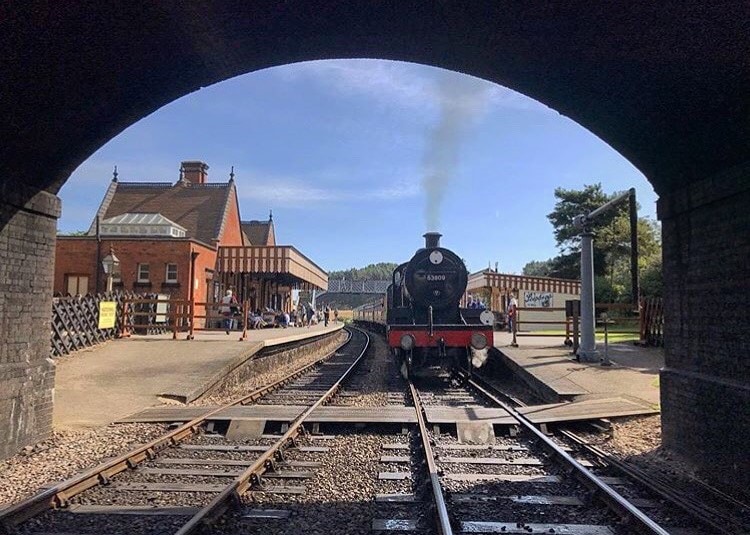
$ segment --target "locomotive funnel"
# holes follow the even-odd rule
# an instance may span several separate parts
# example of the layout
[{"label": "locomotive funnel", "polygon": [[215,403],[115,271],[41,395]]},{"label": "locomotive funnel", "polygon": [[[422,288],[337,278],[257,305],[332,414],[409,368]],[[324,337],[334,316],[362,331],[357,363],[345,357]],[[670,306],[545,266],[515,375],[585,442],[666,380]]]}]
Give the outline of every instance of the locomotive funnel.
[{"label": "locomotive funnel", "polygon": [[423,235],[425,239],[425,248],[436,248],[440,246],[440,239],[442,234],[435,232],[428,232]]}]

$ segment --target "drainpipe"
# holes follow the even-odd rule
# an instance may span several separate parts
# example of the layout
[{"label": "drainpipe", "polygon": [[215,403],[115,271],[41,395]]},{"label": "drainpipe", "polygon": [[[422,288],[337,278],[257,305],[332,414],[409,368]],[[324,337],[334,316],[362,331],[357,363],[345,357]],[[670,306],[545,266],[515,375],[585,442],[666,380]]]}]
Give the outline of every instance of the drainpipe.
[{"label": "drainpipe", "polygon": [[101,245],[100,222],[100,217],[101,216],[97,215],[96,220],[96,239],[97,243],[96,252],[95,271],[94,269],[95,277],[95,294],[100,294],[100,280],[101,258]]}]

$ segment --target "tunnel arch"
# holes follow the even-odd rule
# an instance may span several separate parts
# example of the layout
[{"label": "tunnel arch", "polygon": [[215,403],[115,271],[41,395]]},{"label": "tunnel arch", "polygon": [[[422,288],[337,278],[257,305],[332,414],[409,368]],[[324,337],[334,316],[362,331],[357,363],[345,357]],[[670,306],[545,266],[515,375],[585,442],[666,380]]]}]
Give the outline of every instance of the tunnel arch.
[{"label": "tunnel arch", "polygon": [[[5,22],[15,32],[3,38],[9,83],[4,92],[23,96],[17,100],[5,100],[0,109],[11,125],[0,138],[0,168],[8,175],[18,165],[29,171],[29,161],[36,163],[28,181],[53,193],[84,159],[129,125],[175,99],[205,86],[264,68],[314,59],[368,58],[402,60],[450,69],[503,85],[537,100],[568,116],[607,142],[644,173],[660,193],[667,184],[702,176],[714,163],[739,163],[737,149],[747,149],[746,140],[731,140],[731,133],[748,134],[748,123],[721,121],[719,110],[750,111],[750,105],[737,94],[731,103],[732,88],[748,81],[733,71],[733,59],[747,67],[748,38],[736,39],[743,26],[736,12],[711,6],[693,7],[679,13],[650,6],[597,10],[583,1],[543,7],[535,4],[474,3],[470,4],[352,3],[254,6],[206,1],[188,5],[161,3],[157,6],[132,2],[117,12],[82,3],[76,6],[53,5],[29,18],[23,12]],[[716,21],[739,31],[688,33],[703,21]],[[693,125],[716,125],[723,136],[700,135]],[[696,157],[695,146],[713,145],[712,157]],[[721,51],[724,62],[710,63],[710,50]],[[17,60],[25,59],[30,69],[22,69]]]},{"label": "tunnel arch", "polygon": [[[663,221],[667,352],[662,381],[665,441],[707,469],[718,458],[722,467],[714,474],[740,485],[750,484],[749,475],[740,471],[744,453],[743,437],[750,436],[750,417],[718,426],[712,415],[750,405],[750,337],[748,331],[750,232],[750,77],[750,6],[747,2],[713,3],[694,0],[672,4],[639,2],[616,6],[582,0],[566,2],[254,2],[198,0],[191,2],[129,2],[116,8],[95,2],[3,4],[0,26],[0,118],[0,252],[6,261],[0,267],[0,299],[0,331],[13,334],[0,345],[0,378],[6,387],[0,400],[20,421],[0,420],[0,427],[12,427],[13,435],[0,445],[1,456],[50,432],[54,368],[46,361],[48,316],[39,302],[49,302],[58,199],[54,196],[73,170],[107,140],[163,105],[207,85],[271,66],[316,59],[357,58],[393,59],[445,68],[494,82],[529,96],[566,115],[605,141],[643,172],[661,198],[658,210]],[[705,318],[706,306],[722,314]]]}]

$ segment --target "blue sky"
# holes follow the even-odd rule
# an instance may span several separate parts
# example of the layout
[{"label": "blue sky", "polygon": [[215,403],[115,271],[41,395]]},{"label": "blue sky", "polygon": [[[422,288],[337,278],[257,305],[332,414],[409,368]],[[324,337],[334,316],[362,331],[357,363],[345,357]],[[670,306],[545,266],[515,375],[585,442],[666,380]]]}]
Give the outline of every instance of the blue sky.
[{"label": "blue sky", "polygon": [[443,232],[443,243],[465,259],[471,272],[498,262],[501,271],[519,273],[527,261],[545,259],[557,254],[551,226],[545,216],[554,208],[554,187],[577,188],[600,181],[607,192],[636,187],[642,215],[655,217],[655,192],[641,173],[604,142],[579,125],[542,104],[506,88],[457,73],[415,64],[374,60],[341,60],[300,63],[247,74],[195,92],[167,105],[110,140],[76,170],[60,192],[64,210],[58,226],[61,233],[88,228],[117,164],[121,181],[176,181],[181,160],[202,160],[209,164],[209,181],[226,181],[232,164],[235,168],[242,219],[265,219],[272,208],[278,243],[294,245],[327,270],[361,266],[380,261],[405,262],[423,242],[421,236],[427,229]]}]

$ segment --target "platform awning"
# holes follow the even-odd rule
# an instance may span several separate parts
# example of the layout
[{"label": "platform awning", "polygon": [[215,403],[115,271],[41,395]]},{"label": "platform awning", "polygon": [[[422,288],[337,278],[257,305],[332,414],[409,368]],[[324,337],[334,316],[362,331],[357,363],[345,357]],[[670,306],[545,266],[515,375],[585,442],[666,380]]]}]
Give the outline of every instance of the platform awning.
[{"label": "platform awning", "polygon": [[546,292],[576,295],[580,294],[581,286],[580,281],[576,280],[544,277],[537,277],[521,275],[506,274],[487,271],[483,271],[470,275],[467,288],[468,291],[478,290],[484,288],[497,288],[509,291],[516,290]]},{"label": "platform awning", "polygon": [[243,273],[277,275],[282,275],[313,286],[318,289],[326,290],[328,286],[328,277],[326,272],[292,246],[238,246],[226,247],[222,246],[218,249],[217,268],[220,273]]}]

